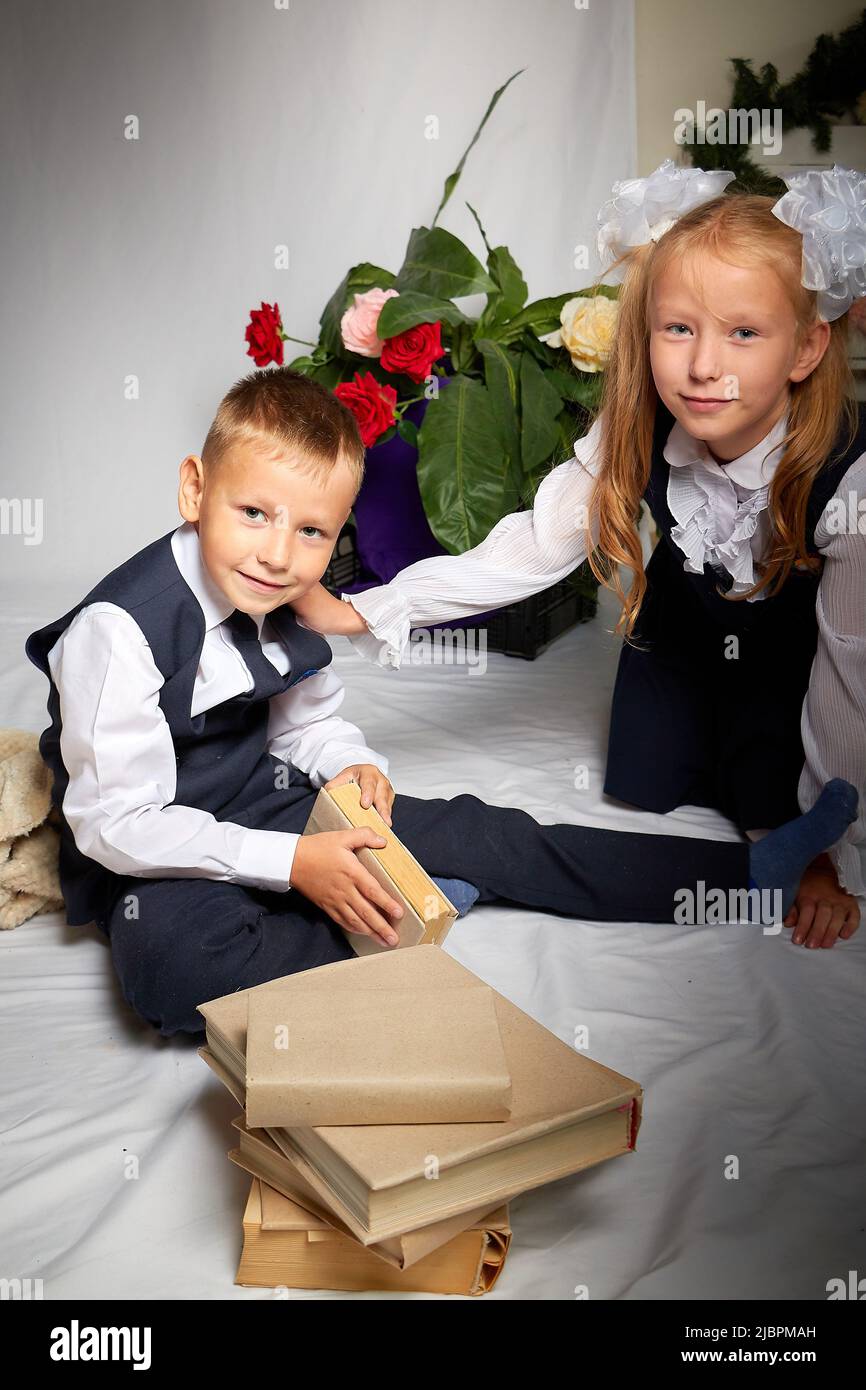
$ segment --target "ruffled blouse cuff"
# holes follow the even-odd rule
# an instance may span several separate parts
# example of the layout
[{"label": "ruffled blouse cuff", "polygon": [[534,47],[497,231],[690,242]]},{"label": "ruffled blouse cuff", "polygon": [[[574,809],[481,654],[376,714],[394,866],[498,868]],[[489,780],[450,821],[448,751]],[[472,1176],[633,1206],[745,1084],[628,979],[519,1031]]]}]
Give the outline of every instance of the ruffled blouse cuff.
[{"label": "ruffled blouse cuff", "polygon": [[860,898],[866,896],[866,865],[863,860],[866,855],[866,846],[843,839],[829,849],[828,855],[836,871],[839,884],[843,891]]},{"label": "ruffled blouse cuff", "polygon": [[358,654],[375,664],[399,668],[408,650],[411,627],[408,602],[404,594],[385,585],[357,594],[340,594],[342,601],[350,603],[362,615],[370,630],[366,633],[350,635],[349,639]]}]

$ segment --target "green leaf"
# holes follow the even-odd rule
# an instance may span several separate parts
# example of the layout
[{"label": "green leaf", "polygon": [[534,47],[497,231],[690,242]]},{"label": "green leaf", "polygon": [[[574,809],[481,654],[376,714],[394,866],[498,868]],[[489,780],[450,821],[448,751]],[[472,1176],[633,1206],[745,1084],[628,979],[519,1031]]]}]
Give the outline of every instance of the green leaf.
[{"label": "green leaf", "polygon": [[489,294],[485,308],[480,317],[476,330],[477,337],[486,336],[489,327],[498,321],[503,321],[516,312],[524,305],[528,291],[527,286],[517,265],[506,246],[491,248],[485,230],[475,209],[467,201],[466,205],[476,222],[487,252],[487,269],[497,288]]},{"label": "green leaf", "polygon": [[463,154],[456,168],[446,179],[442,198],[434,216],[431,226],[435,227],[439,215],[449,199],[458,181],[467,157],[476,142],[500,98],[512,81],[526,69],[520,69],[511,76],[493,95],[484,116],[469,145]]},{"label": "green leaf", "polygon": [[347,356],[347,350],[343,343],[340,331],[340,322],[344,311],[354,303],[354,293],[364,293],[375,287],[386,289],[392,286],[395,278],[393,273],[371,263],[360,263],[350,269],[326,305],[320,320],[320,335],[319,346],[333,354]]},{"label": "green leaf", "polygon": [[522,412],[521,449],[524,471],[529,474],[536,465],[549,459],[557,444],[559,436],[557,418],[562,408],[562,398],[553,386],[546,379],[542,370],[528,352],[521,356],[520,375],[520,385]]},{"label": "green leaf", "polygon": [[495,333],[490,334],[501,341],[509,341],[519,337],[525,327],[532,329],[536,336],[552,332],[560,327],[560,315],[563,305],[570,299],[575,297],[575,292],[571,291],[557,296],[549,297],[535,301],[521,310],[509,321],[497,327]]},{"label": "green leaf", "polygon": [[410,290],[386,301],[380,313],[377,324],[377,333],[380,338],[391,338],[421,323],[432,323],[440,320],[456,325],[468,322],[467,316],[449,300]]},{"label": "green leaf", "polygon": [[579,296],[584,297],[593,297],[602,296],[615,301],[619,300],[620,286],[599,283],[595,285],[587,287],[576,292],[575,297]]},{"label": "green leaf", "polygon": [[479,261],[459,239],[441,228],[430,229],[422,227],[412,230],[403,263],[392,286],[402,294],[410,290],[447,300],[477,293],[488,293],[496,287]]},{"label": "green leaf", "polygon": [[418,438],[418,431],[416,426],[410,419],[402,418],[397,426],[397,432],[404,441],[413,447],[417,448]]},{"label": "green leaf", "polygon": [[503,500],[508,474],[508,458],[501,444],[493,404],[484,384],[458,374],[427,408],[418,436],[419,444],[418,481],[425,512],[434,535],[450,553],[460,553],[478,544],[503,515]]},{"label": "green leaf", "polygon": [[575,370],[569,371],[549,368],[544,370],[545,377],[564,400],[577,403],[583,406],[592,406],[598,397],[603,379],[603,373],[580,373]]},{"label": "green leaf", "polygon": [[340,359],[333,359],[321,364],[315,364],[305,373],[331,391],[341,382],[351,380],[354,373],[354,367]]},{"label": "green leaf", "polygon": [[488,269],[500,292],[500,299],[495,313],[499,321],[513,317],[525,304],[528,292],[528,287],[514,259],[506,246],[500,246],[493,249],[488,258]]},{"label": "green leaf", "polygon": [[515,509],[522,485],[522,465],[519,420],[519,358],[491,340],[481,339],[476,343],[484,359],[485,381],[492,403],[503,448],[508,458],[509,467],[503,495],[503,514]]},{"label": "green leaf", "polygon": [[484,228],[477,212],[470,203],[466,200],[466,206],[469,210],[475,221],[485,246],[485,249],[489,257],[492,248],[491,248]]},{"label": "green leaf", "polygon": [[456,373],[468,371],[476,361],[476,347],[474,339],[473,325],[467,322],[454,328],[451,335],[450,354],[452,365]]},{"label": "green leaf", "polygon": [[524,327],[519,338],[510,342],[508,346],[529,352],[544,370],[554,368],[563,361],[563,350],[553,348],[536,336],[532,330]]}]

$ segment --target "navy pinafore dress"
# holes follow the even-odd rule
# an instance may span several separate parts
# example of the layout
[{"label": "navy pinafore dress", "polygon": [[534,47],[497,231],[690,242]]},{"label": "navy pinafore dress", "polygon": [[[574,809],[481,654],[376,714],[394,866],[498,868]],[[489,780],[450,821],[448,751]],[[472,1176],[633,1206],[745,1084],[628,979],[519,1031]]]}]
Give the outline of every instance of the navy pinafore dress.
[{"label": "navy pinafore dress", "polygon": [[[662,453],[676,417],[659,401],[654,432],[651,473],[644,496],[661,535],[646,568],[647,588],[632,637],[647,651],[623,643],[613,694],[604,793],[647,810],[665,813],[684,803],[718,808],[742,830],[776,827],[800,814],[797,789],[805,758],[800,729],[802,709],[817,645],[816,598],[821,575],[793,569],[778,594],[753,601],[729,601],[716,590],[730,588],[732,579],[706,563],[700,576],[684,569],[685,556],[670,535],[676,524],[666,502],[670,467]],[[809,553],[819,555],[813,537],[821,514],[847,470],[866,449],[866,414],[860,407],[857,437],[839,458],[842,431],[828,463],[813,481],[807,509],[806,540]]]}]

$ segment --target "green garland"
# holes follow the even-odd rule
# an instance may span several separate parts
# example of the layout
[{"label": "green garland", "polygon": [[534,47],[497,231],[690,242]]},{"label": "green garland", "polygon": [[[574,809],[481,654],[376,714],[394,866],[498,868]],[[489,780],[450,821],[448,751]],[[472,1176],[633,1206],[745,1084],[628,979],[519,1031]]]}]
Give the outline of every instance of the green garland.
[{"label": "green garland", "polygon": [[[820,33],[802,69],[786,83],[779,83],[776,65],[765,63],[756,75],[750,59],[730,58],[735,76],[730,106],[734,110],[781,110],[783,132],[803,127],[811,129],[814,150],[824,154],[831,148],[833,121],[850,114],[857,124],[866,123],[866,8],[858,19],[836,36]],[[736,181],[728,185],[728,190],[781,196],[787,190],[782,180],[756,165],[749,155],[749,143],[704,143],[697,139],[683,144],[695,166],[707,169],[728,169],[736,174]]]}]

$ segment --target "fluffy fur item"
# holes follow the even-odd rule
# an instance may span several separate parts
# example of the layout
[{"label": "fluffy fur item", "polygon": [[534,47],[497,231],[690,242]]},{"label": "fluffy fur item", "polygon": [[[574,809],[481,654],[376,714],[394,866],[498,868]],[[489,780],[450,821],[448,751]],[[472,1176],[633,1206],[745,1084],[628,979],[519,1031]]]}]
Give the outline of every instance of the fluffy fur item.
[{"label": "fluffy fur item", "polygon": [[0,728],[0,929],[11,929],[39,913],[60,910],[64,907],[59,878],[59,819],[51,801],[52,772],[39,753],[39,736],[23,730]]}]

